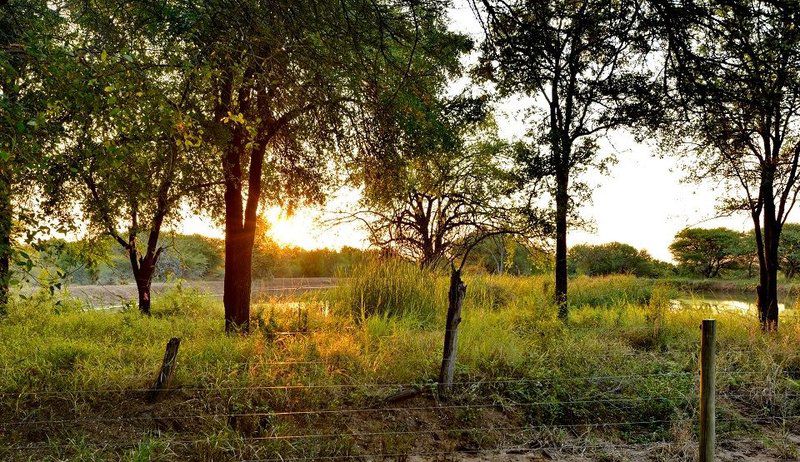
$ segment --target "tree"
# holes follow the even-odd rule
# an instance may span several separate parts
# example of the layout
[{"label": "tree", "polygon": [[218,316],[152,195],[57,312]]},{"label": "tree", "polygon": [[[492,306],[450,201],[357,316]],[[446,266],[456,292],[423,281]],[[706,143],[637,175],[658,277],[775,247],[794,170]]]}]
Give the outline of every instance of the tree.
[{"label": "tree", "polygon": [[654,259],[645,251],[637,249],[627,244],[615,242],[605,244],[595,245],[584,244],[573,246],[569,252],[569,265],[571,272],[593,276],[615,274],[629,274],[641,277],[652,277],[657,275]]},{"label": "tree", "polygon": [[705,229],[701,228],[686,228],[678,233],[670,246],[670,250],[678,263],[694,274],[699,274],[707,278],[717,277],[723,269],[732,267],[746,254],[746,250],[742,248],[743,234],[726,228]]},{"label": "tree", "polygon": [[551,190],[555,197],[556,215],[555,299],[562,319],[567,317],[567,229],[575,202],[588,195],[588,190],[576,182],[579,174],[588,168],[605,166],[596,141],[607,132],[659,114],[652,78],[642,57],[649,44],[642,29],[644,20],[643,2],[632,0],[613,1],[595,0],[577,2],[569,0],[535,1],[527,0],[505,1],[473,1],[476,11],[482,6],[481,20],[485,26],[486,38],[482,45],[481,63],[475,73],[495,83],[500,96],[524,95],[546,103],[543,112],[535,105],[530,133],[533,138],[529,149],[520,151],[519,161],[531,174],[531,182],[548,175],[556,181]]},{"label": "tree", "polygon": [[[510,150],[508,145],[486,135],[486,115],[481,101],[461,98],[450,100],[437,97],[433,87],[434,104],[427,104],[423,119],[439,120],[427,134],[429,143],[423,147],[413,143],[402,144],[398,163],[393,170],[383,170],[390,180],[366,185],[362,201],[363,210],[345,217],[361,220],[369,231],[373,244],[416,261],[422,269],[447,264],[451,269],[443,355],[439,378],[439,392],[444,395],[448,393],[453,382],[462,305],[467,289],[462,278],[464,268],[473,250],[488,239],[512,234],[526,236],[538,231],[544,220],[532,214],[531,198],[517,196],[518,175],[508,169]],[[420,133],[407,130],[400,139],[417,137]],[[369,181],[377,178],[364,176]]]},{"label": "tree", "polygon": [[779,255],[780,261],[780,267],[787,279],[793,279],[800,270],[800,224],[792,223],[786,223],[783,227],[781,235]]},{"label": "tree", "polygon": [[223,204],[214,210],[224,217],[226,236],[224,290],[226,331],[246,332],[249,328],[252,255],[259,206],[267,202],[291,208],[301,202],[320,202],[324,196],[324,188],[332,178],[329,170],[337,155],[352,152],[352,122],[365,97],[383,89],[403,86],[414,80],[416,63],[431,63],[451,52],[439,2],[385,3],[357,0],[331,2],[314,0],[269,2],[217,0],[153,6],[156,21],[187,44],[186,56],[197,57],[196,67],[203,75],[202,107],[206,141],[214,146],[223,172],[224,187]]},{"label": "tree", "polygon": [[[401,145],[395,165],[384,166],[383,176],[376,177],[363,173],[356,176],[365,182],[360,211],[344,214],[341,220],[358,220],[367,228],[372,244],[414,261],[423,269],[460,259],[463,244],[476,234],[496,236],[505,234],[487,230],[509,227],[518,217],[519,210],[513,202],[517,178],[507,167],[511,149],[508,145],[494,138],[488,130],[491,126],[482,100],[460,97],[449,99],[433,96],[431,101],[419,115],[426,120],[439,120],[420,132],[418,124],[411,124],[415,128],[397,138]],[[424,146],[414,142],[419,138],[426,140]],[[407,120],[401,118],[400,123],[407,124]]]},{"label": "tree", "polygon": [[493,274],[511,274],[519,276],[524,275],[539,274],[552,271],[552,256],[545,250],[521,236],[507,235],[499,235],[488,238],[474,249],[470,263],[480,267]]},{"label": "tree", "polygon": [[[99,1],[70,3],[73,24],[78,30],[69,45],[81,73],[70,93],[71,113],[63,155],[52,163],[49,196],[68,208],[75,202],[79,203],[92,231],[112,237],[127,253],[138,292],[138,306],[141,313],[150,315],[151,283],[164,247],[159,243],[164,223],[177,217],[178,204],[192,196],[202,203],[206,188],[219,182],[209,181],[216,173],[206,155],[207,150],[201,141],[202,128],[192,119],[199,76],[191,61],[185,61],[183,43],[140,22],[140,18],[114,0]],[[137,241],[144,232],[146,237],[143,249]],[[119,226],[124,223],[125,231],[119,232]]]},{"label": "tree", "polygon": [[758,305],[759,319],[764,330],[775,330],[778,324],[777,273],[779,266],[779,246],[781,232],[798,194],[798,161],[800,157],[800,33],[797,26],[800,16],[800,4],[794,1],[695,0],[680,3],[656,2],[663,20],[662,28],[668,43],[668,85],[675,108],[676,122],[668,129],[679,138],[688,141],[681,154],[685,155],[691,176],[697,180],[713,178],[727,186],[723,210],[747,212],[753,221],[759,265]]},{"label": "tree", "polygon": [[11,265],[17,256],[25,261],[25,253],[14,253],[14,233],[25,232],[24,239],[31,242],[37,232],[47,227],[32,196],[39,179],[45,159],[55,148],[63,112],[62,84],[72,77],[61,41],[66,35],[65,22],[59,8],[59,3],[35,0],[13,0],[0,3],[0,315],[5,311],[12,277]]}]

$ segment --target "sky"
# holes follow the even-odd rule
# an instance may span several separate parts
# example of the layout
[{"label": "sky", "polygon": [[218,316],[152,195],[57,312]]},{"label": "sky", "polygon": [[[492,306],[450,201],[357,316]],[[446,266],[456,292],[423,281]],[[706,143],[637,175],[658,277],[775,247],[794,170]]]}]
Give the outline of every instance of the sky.
[{"label": "sky", "polygon": [[[570,245],[581,243],[597,244],[614,241],[623,242],[645,250],[658,259],[672,261],[668,246],[677,232],[686,227],[712,227],[723,226],[743,231],[753,228],[747,215],[717,218],[715,184],[686,183],[674,157],[661,157],[654,141],[636,142],[630,132],[618,131],[610,134],[600,143],[604,154],[613,154],[618,160],[605,175],[588,171],[582,179],[593,187],[592,202],[581,206],[580,214],[591,222],[591,229],[570,231],[568,241]],[[355,225],[326,226],[320,222],[332,211],[345,210],[358,199],[358,194],[351,190],[343,190],[333,194],[328,203],[322,210],[302,208],[289,217],[278,208],[270,208],[263,213],[271,225],[270,234],[279,244],[309,248],[340,248],[344,246],[365,247],[368,243],[366,234]],[[523,112],[527,102],[511,99],[500,104],[497,116],[501,136],[510,139],[518,138],[527,130]],[[449,11],[452,29],[480,39],[482,29],[465,1],[457,1],[456,6]],[[221,237],[223,232],[207,218],[190,214],[179,227],[180,232],[197,233]]]}]

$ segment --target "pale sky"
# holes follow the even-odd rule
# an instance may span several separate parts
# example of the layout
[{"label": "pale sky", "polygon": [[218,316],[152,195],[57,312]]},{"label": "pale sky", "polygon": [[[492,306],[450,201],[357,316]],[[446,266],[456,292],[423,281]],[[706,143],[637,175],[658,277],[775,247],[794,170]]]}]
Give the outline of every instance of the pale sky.
[{"label": "pale sky", "polygon": [[[752,225],[747,215],[715,219],[716,196],[713,184],[683,183],[684,176],[673,158],[659,158],[655,143],[636,143],[630,133],[622,131],[611,134],[601,145],[605,153],[617,155],[618,163],[610,167],[608,176],[589,171],[584,178],[593,188],[593,201],[581,208],[582,216],[593,221],[593,230],[575,230],[569,233],[568,244],[588,243],[623,242],[648,251],[657,259],[672,261],[668,246],[677,232],[688,226],[712,227],[723,226],[742,231],[751,229]],[[366,234],[354,225],[347,225],[331,228],[317,222],[325,215],[325,211],[310,209],[299,209],[289,218],[276,207],[264,212],[271,225],[270,235],[280,244],[312,248],[338,248],[345,246],[363,247],[367,245]],[[525,133],[526,122],[521,112],[526,102],[510,100],[502,105],[497,116],[502,136],[511,140]],[[480,27],[466,3],[462,1],[450,13],[452,28],[478,39],[481,33]],[[221,237],[223,232],[206,217],[189,216],[180,227],[180,232],[199,233]],[[345,210],[357,200],[357,194],[349,190],[335,193],[326,207],[328,211]]]}]

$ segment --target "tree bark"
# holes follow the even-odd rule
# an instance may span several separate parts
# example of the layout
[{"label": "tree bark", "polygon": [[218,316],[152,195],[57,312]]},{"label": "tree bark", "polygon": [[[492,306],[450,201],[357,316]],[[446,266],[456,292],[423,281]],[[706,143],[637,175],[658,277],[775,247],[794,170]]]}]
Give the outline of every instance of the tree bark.
[{"label": "tree bark", "polygon": [[7,172],[0,172],[0,316],[6,314],[9,297],[11,274],[11,238],[12,218],[11,187]]},{"label": "tree bark", "polygon": [[167,343],[164,356],[161,367],[154,383],[149,392],[147,397],[149,402],[154,403],[161,397],[165,389],[170,388],[176,367],[177,358],[180,342],[179,338],[173,337]]},{"label": "tree bark", "polygon": [[764,270],[760,272],[760,282],[757,288],[759,318],[762,329],[767,332],[777,331],[779,314],[778,305],[777,282],[778,266],[777,262],[778,252],[778,240],[777,235],[778,231],[772,226],[767,225],[770,220],[765,220],[764,239],[764,258],[765,266]]},{"label": "tree bark", "polygon": [[760,324],[763,331],[768,332],[778,331],[778,310],[777,277],[779,267],[778,254],[779,241],[782,224],[777,218],[773,187],[774,171],[765,167],[760,186],[760,198],[763,203],[763,230],[761,229],[759,217],[754,214],[754,221],[759,257],[759,285],[757,289],[757,305]]},{"label": "tree bark", "polygon": [[250,301],[252,269],[252,252],[255,232],[245,228],[233,229],[229,227],[226,232],[225,247],[225,264],[223,301],[225,310],[225,327],[227,333],[245,333],[249,332],[250,310]]},{"label": "tree bark", "polygon": [[566,320],[568,315],[567,294],[568,287],[567,248],[567,219],[569,202],[568,189],[569,178],[567,170],[562,168],[556,175],[557,184],[556,199],[556,244],[555,267],[555,302],[558,308],[558,315],[560,319]]},{"label": "tree bark", "polygon": [[448,308],[446,322],[446,327],[442,362],[438,382],[438,391],[441,396],[446,396],[451,390],[454,376],[457,352],[458,327],[461,321],[461,312],[464,298],[466,294],[466,287],[461,278],[461,270],[453,268],[451,271],[450,284],[448,295]]},{"label": "tree bark", "polygon": [[225,310],[225,324],[227,333],[248,333],[250,320],[250,304],[252,269],[252,255],[256,228],[257,212],[261,190],[261,177],[266,145],[274,132],[265,128],[256,138],[256,146],[249,151],[250,163],[248,173],[248,188],[246,202],[243,196],[244,175],[241,162],[247,152],[246,132],[238,127],[234,132],[233,142],[223,158],[223,169],[225,173],[225,263],[223,303]]},{"label": "tree bark", "polygon": [[132,269],[137,287],[138,299],[138,306],[140,313],[147,316],[151,315],[151,292],[152,278],[155,271],[155,261],[146,257],[137,261],[135,246],[131,251]]}]

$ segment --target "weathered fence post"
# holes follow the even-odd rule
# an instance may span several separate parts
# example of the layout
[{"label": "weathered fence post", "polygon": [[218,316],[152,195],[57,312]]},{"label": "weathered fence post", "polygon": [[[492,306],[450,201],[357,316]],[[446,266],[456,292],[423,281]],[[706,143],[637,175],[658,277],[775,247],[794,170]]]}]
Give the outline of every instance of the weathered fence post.
[{"label": "weathered fence post", "polygon": [[714,462],[715,432],[715,347],[716,325],[715,320],[702,320],[701,347],[701,372],[700,395],[700,451],[699,458],[700,462]]},{"label": "weathered fence post", "polygon": [[466,286],[461,279],[461,270],[453,268],[451,272],[450,286],[448,296],[448,306],[443,356],[438,383],[438,390],[440,397],[448,395],[452,387],[455,369],[457,349],[457,345],[458,327],[461,321],[461,313],[463,302],[466,292]]},{"label": "weathered fence post", "polygon": [[169,387],[171,383],[174,374],[180,342],[180,338],[171,338],[167,343],[164,356],[160,370],[152,388],[148,394],[148,399],[151,403],[157,401],[163,391]]}]

